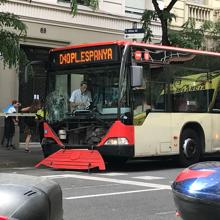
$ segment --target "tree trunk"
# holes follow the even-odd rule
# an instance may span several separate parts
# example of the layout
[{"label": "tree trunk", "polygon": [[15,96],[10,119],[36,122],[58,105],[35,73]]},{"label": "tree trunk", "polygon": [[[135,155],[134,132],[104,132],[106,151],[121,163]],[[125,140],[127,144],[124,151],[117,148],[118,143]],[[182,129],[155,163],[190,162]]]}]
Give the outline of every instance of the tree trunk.
[{"label": "tree trunk", "polygon": [[169,46],[170,44],[170,42],[168,38],[168,25],[167,20],[163,19],[160,18],[161,22],[162,32],[162,45],[166,45]]},{"label": "tree trunk", "polygon": [[170,0],[170,2],[168,6],[162,10],[159,7],[157,0],[152,0],[152,2],[159,18],[161,22],[162,32],[162,45],[170,45],[170,43],[168,37],[168,19],[165,17],[164,17],[163,13],[165,12],[167,13],[165,14],[170,13],[170,12],[173,7],[178,0]]}]

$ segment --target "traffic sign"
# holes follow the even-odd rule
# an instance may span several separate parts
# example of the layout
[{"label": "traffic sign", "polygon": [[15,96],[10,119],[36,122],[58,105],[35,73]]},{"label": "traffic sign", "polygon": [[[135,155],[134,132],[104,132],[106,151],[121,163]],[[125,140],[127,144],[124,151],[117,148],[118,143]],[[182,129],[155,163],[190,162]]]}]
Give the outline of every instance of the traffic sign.
[{"label": "traffic sign", "polygon": [[125,29],[125,34],[133,34],[131,33],[135,34],[140,33],[144,33],[145,32],[143,28],[135,28],[131,29]]},{"label": "traffic sign", "polygon": [[144,29],[140,28],[135,28],[131,29],[125,29],[125,31],[124,38],[127,39],[133,39],[142,38],[144,37],[144,33],[145,33]]}]

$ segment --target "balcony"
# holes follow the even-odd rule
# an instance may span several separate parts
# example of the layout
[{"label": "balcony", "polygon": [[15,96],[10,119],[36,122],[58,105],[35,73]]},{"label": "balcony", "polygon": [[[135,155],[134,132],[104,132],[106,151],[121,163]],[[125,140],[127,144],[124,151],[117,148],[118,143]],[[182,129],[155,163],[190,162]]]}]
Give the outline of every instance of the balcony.
[{"label": "balcony", "polygon": [[195,4],[187,3],[188,13],[188,18],[196,19],[194,20],[197,22],[202,22],[212,20],[213,9],[210,8],[206,6],[200,5]]}]

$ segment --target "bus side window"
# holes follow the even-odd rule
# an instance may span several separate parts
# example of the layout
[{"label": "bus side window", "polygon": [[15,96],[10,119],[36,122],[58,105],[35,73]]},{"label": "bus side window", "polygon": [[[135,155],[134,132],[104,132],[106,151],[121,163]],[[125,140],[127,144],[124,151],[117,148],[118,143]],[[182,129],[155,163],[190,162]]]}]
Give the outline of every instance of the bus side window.
[{"label": "bus side window", "polygon": [[179,98],[178,111],[183,112],[187,111],[187,101],[185,97],[181,97]]},{"label": "bus side window", "polygon": [[215,103],[213,107],[213,110],[216,109],[220,110],[220,91],[218,91],[218,93],[216,97]]}]

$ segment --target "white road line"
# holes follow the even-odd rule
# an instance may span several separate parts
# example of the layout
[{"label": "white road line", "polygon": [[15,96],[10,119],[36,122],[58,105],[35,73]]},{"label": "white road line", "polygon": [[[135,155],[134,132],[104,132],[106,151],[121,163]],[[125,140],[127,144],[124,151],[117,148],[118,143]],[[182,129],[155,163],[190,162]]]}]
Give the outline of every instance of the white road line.
[{"label": "white road line", "polygon": [[100,181],[104,182],[108,182],[122,184],[129,185],[140,186],[153,188],[166,189],[171,189],[170,185],[157,184],[151,183],[142,182],[126,180],[118,179],[109,178],[101,177],[91,176],[82,175],[68,174],[65,174],[61,175],[54,175],[44,176],[51,179],[68,178],[74,178],[88,180]]},{"label": "white road line", "polygon": [[130,191],[116,192],[112,193],[98,194],[89,195],[79,196],[67,197],[63,199],[70,200],[82,199],[89,198],[100,197],[109,196],[120,195],[124,194],[128,194],[139,193],[144,192],[155,191],[162,190],[164,189],[156,188],[157,189],[153,189],[137,190]]},{"label": "white road line", "polygon": [[27,170],[35,168],[33,167],[19,167],[15,168],[11,168],[14,170]]},{"label": "white road line", "polygon": [[174,214],[175,216],[176,212],[177,211],[166,211],[168,212],[164,212],[156,213],[156,215],[167,215]]},{"label": "white road line", "polygon": [[132,178],[146,180],[157,180],[166,179],[163,177],[149,176],[140,176],[136,177],[132,177]]},{"label": "white road line", "polygon": [[105,176],[116,176],[129,175],[125,173],[117,173],[111,172],[113,173],[103,173],[98,175]]},{"label": "white road line", "polygon": [[[94,185],[90,186],[92,185],[88,186],[77,186],[73,185],[72,187],[64,188],[61,189],[66,190],[71,190],[82,189],[86,189],[97,188],[97,185]],[[99,188],[102,187],[117,186],[120,184],[114,183],[112,184],[105,184],[101,185],[99,184],[98,186]]]}]

